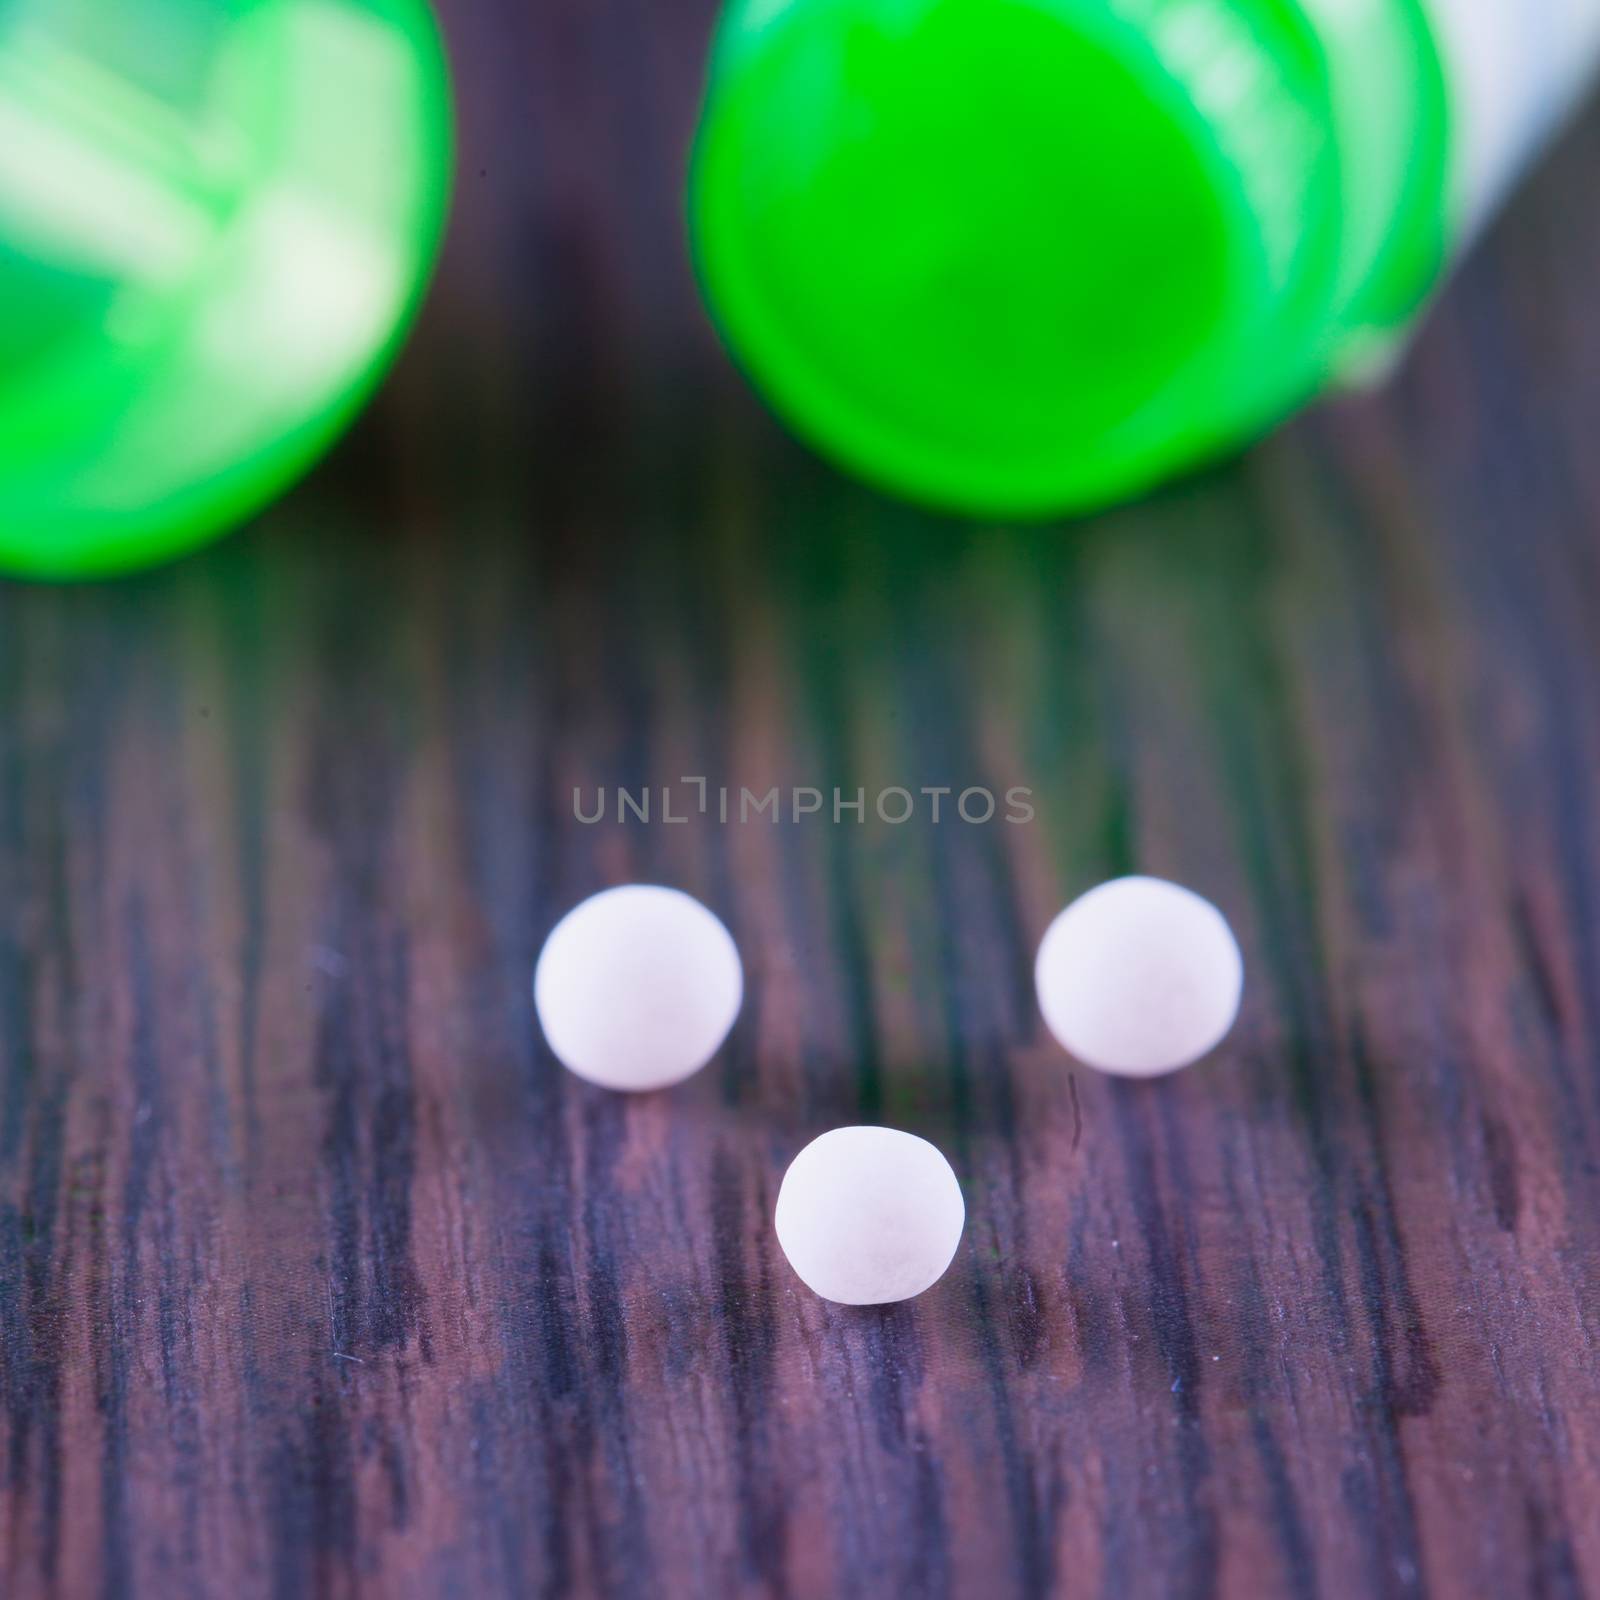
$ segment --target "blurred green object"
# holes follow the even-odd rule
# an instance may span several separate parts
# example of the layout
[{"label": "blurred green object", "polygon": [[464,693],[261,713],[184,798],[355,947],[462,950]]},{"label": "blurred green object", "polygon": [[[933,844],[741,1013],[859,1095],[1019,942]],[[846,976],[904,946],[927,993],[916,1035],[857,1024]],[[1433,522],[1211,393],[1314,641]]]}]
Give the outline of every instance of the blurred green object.
[{"label": "blurred green object", "polygon": [[257,509],[304,471],[353,416],[397,349],[435,258],[448,200],[451,142],[447,69],[432,14],[417,0],[0,0],[0,570],[67,579],[126,571],[199,545]]},{"label": "blurred green object", "polygon": [[1379,365],[1447,256],[1449,116],[1439,52],[1416,0],[940,0],[731,0],[719,31],[693,166],[691,225],[702,286],[733,351],[796,429],[865,476],[914,498],[975,513],[1031,516],[1107,503],[1246,438],[1331,379]]}]

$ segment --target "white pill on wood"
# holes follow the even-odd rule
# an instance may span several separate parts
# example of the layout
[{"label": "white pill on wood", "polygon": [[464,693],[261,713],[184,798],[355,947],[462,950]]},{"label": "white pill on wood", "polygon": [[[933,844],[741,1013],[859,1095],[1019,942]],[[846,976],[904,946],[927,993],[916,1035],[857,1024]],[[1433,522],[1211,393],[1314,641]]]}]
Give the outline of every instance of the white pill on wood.
[{"label": "white pill on wood", "polygon": [[1034,971],[1039,1004],[1049,1029],[1068,1052],[1087,1065],[1112,1074],[1141,1078],[1163,1074],[1190,1064],[1212,1050],[1229,1031],[1237,1015],[1242,990],[1243,964],[1239,946],[1225,918],[1209,901],[1179,885],[1152,877],[1130,876],[1105,883],[1079,897],[1055,918],[1041,942]]},{"label": "white pill on wood", "polygon": [[550,1048],[568,1069],[593,1083],[616,1090],[645,1091],[678,1083],[704,1066],[722,1045],[739,1011],[743,993],[742,966],[733,940],[722,922],[695,898],[672,888],[630,884],[598,893],[569,911],[550,933],[538,960],[533,984],[536,1009]]},{"label": "white pill on wood", "polygon": [[849,1126],[829,1131],[811,1142],[794,1159],[783,1179],[776,1202],[775,1225],[778,1240],[792,1267],[809,1288],[825,1299],[851,1305],[883,1304],[913,1297],[933,1285],[949,1267],[961,1239],[965,1214],[961,1190],[949,1163],[936,1146],[910,1133],[878,1126]]}]

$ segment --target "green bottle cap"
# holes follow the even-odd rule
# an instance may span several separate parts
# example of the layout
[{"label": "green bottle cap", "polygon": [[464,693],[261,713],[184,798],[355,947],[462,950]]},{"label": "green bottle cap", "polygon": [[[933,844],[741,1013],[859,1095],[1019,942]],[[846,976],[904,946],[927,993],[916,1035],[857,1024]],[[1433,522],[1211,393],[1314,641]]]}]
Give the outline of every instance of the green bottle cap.
[{"label": "green bottle cap", "polygon": [[917,499],[981,514],[1039,515],[1113,500],[1249,435],[1389,334],[1416,304],[1442,254],[1445,128],[1438,62],[1412,0],[1341,6],[1270,0],[733,0],[719,31],[694,159],[690,222],[702,287],[732,350],[798,431],[861,474]]},{"label": "green bottle cap", "polygon": [[81,577],[127,570],[192,547],[254,511],[309,466],[354,414],[397,347],[435,257],[447,204],[451,141],[446,67],[434,22],[422,0],[15,0],[0,11],[0,568],[37,577]]}]

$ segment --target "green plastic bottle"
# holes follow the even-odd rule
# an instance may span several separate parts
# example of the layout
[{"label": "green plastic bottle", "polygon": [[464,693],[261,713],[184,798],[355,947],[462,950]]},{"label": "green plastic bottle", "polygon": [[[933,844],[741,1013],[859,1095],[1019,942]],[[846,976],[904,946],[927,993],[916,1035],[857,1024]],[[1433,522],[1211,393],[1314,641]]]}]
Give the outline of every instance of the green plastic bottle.
[{"label": "green plastic bottle", "polygon": [[451,142],[446,68],[434,22],[422,0],[0,0],[0,569],[45,578],[118,573],[188,549],[257,509],[311,463],[354,414],[395,350],[432,267],[447,205]]},{"label": "green plastic bottle", "polygon": [[716,41],[691,180],[691,230],[703,289],[732,351],[797,431],[863,476],[920,501],[983,515],[1039,516],[1111,502],[1246,439],[1327,384],[1381,368],[1451,256],[1578,91],[1600,46],[1600,0],[731,0]]}]

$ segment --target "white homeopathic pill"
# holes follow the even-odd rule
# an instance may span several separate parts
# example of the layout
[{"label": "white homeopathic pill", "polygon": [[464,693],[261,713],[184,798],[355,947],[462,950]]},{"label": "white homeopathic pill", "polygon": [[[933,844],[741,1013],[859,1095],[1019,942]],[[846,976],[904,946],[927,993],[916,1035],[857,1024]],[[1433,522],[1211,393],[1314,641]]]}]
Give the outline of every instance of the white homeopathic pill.
[{"label": "white homeopathic pill", "polygon": [[1106,882],[1077,898],[1053,920],[1041,943],[1034,968],[1039,1004],[1049,1029],[1068,1052],[1087,1065],[1118,1076],[1147,1077],[1172,1072],[1204,1056],[1225,1037],[1237,1015],[1242,990],[1243,964],[1239,946],[1224,916],[1211,903],[1183,886],[1153,877],[1131,876]]},{"label": "white homeopathic pill", "polygon": [[951,1165],[935,1145],[910,1133],[878,1126],[845,1126],[820,1135],[796,1155],[780,1186],[774,1217],[778,1240],[793,1269],[810,1289],[827,1300],[852,1305],[875,1305],[903,1300],[922,1293],[945,1273],[959,1245],[965,1218],[964,1199]]},{"label": "white homeopathic pill", "polygon": [[736,945],[723,923],[700,902],[679,890],[651,885],[626,885],[597,893],[570,910],[549,934],[538,960],[533,983],[536,1009],[550,1048],[567,1068],[594,1084],[617,1090],[646,1091],[678,1083],[704,1066],[722,1045],[740,1009],[744,979]]}]

